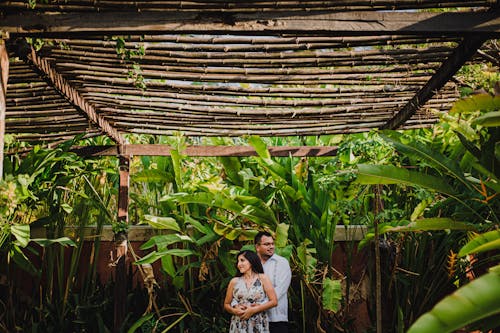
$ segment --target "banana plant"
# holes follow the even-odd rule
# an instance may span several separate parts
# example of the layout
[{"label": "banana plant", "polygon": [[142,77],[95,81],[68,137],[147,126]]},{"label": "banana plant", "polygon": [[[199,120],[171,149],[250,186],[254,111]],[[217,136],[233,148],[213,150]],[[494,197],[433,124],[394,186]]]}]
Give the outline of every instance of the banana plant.
[{"label": "banana plant", "polygon": [[[359,165],[357,182],[364,184],[402,184],[408,186],[423,187],[437,194],[434,206],[450,216],[445,218],[424,218],[402,226],[382,226],[381,233],[408,231],[449,230],[459,229],[480,231],[498,227],[500,221],[497,214],[500,210],[499,184],[500,174],[500,157],[498,150],[500,143],[500,131],[497,111],[500,107],[500,96],[478,95],[457,102],[446,117],[449,121],[454,116],[459,116],[451,126],[456,136],[454,143],[448,147],[436,145],[432,147],[410,140],[398,132],[386,132],[385,139],[393,144],[410,161],[418,161],[426,166],[415,170],[393,165]],[[410,328],[411,333],[449,332],[475,322],[493,319],[500,311],[500,278],[498,266],[486,274],[459,288],[455,293],[439,302],[434,309],[420,317]],[[478,236],[460,250],[459,256],[499,248],[498,231],[490,231]],[[432,214],[434,210],[430,208],[427,214]],[[467,222],[457,222],[457,217]],[[450,205],[454,201],[459,205]],[[447,208],[456,206],[453,210]],[[428,220],[435,221],[429,224]]]},{"label": "banana plant", "polygon": [[[485,327],[493,328],[500,326],[500,265],[491,268],[487,274],[483,275],[460,288],[455,292],[441,301],[429,312],[420,317],[410,328],[408,333],[421,333],[440,332],[447,333],[484,320],[486,323]],[[470,254],[477,254],[482,252],[500,249],[500,231],[494,230],[485,233],[477,235],[465,245],[461,249],[457,256],[464,257]]]},{"label": "banana plant", "polygon": [[434,308],[417,319],[406,333],[424,333],[439,332],[446,333],[454,331],[481,320],[493,317],[494,323],[490,328],[494,328],[500,326],[500,318],[496,316],[500,314],[500,265],[490,268],[489,272],[483,275],[460,288],[457,291],[441,300]]}]

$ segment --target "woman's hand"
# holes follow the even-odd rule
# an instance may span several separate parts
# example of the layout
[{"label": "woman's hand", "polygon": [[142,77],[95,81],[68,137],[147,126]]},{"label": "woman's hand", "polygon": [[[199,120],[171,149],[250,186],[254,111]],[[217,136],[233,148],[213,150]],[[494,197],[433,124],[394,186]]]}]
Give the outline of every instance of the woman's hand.
[{"label": "woman's hand", "polygon": [[241,317],[244,313],[244,312],[247,307],[244,305],[240,304],[233,306],[233,314],[241,318]]},{"label": "woman's hand", "polygon": [[260,312],[256,304],[253,304],[247,307],[243,305],[244,309],[242,309],[242,311],[240,315],[238,315],[241,320],[247,320],[254,315],[259,312]]}]

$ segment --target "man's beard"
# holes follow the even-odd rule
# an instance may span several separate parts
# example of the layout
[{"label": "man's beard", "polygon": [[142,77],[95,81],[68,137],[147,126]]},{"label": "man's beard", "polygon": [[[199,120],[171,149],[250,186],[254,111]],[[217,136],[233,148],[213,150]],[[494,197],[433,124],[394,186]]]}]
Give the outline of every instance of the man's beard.
[{"label": "man's beard", "polygon": [[261,253],[261,258],[265,261],[266,261],[273,255],[271,254],[263,253],[262,255]]}]

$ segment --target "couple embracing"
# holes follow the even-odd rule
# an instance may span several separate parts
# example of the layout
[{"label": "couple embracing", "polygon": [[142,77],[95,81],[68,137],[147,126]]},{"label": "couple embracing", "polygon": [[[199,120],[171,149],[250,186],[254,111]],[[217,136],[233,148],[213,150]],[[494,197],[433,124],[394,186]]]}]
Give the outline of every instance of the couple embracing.
[{"label": "couple embracing", "polygon": [[232,315],[229,333],[288,333],[288,307],[287,292],[291,279],[291,272],[288,260],[274,253],[275,249],[274,240],[271,234],[267,232],[259,232],[254,239],[256,253],[248,250],[238,253],[236,262],[237,274],[230,282],[228,286],[224,303],[224,309]]}]

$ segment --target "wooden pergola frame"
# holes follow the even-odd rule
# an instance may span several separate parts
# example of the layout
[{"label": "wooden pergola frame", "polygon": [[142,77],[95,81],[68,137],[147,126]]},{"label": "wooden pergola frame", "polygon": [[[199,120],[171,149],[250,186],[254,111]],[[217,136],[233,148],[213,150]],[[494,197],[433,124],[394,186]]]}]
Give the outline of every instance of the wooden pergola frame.
[{"label": "wooden pergola frame", "polygon": [[[185,34],[202,34],[250,36],[280,36],[291,45],[300,43],[300,38],[344,39],[392,35],[445,40],[458,40],[457,45],[447,57],[438,60],[440,65],[426,82],[389,117],[369,114],[373,121],[354,130],[348,126],[335,129],[335,124],[325,129],[300,132],[296,129],[289,132],[316,135],[323,133],[347,133],[372,129],[399,129],[442,88],[446,85],[463,65],[470,60],[487,40],[500,38],[500,20],[499,1],[478,1],[478,6],[488,4],[490,10],[459,12],[376,11],[390,8],[381,1],[360,1],[359,10],[341,1],[336,11],[334,6],[315,11],[303,10],[307,3],[296,2],[297,10],[281,10],[279,6],[252,11],[250,7],[238,8],[237,3],[229,3],[223,8],[216,8],[208,2],[187,10],[168,11],[168,15],[159,10],[124,11],[119,13],[63,4],[56,8],[46,4],[47,9],[60,9],[58,13],[44,12],[44,5],[39,4],[41,10],[23,10],[20,1],[7,1],[7,5],[0,5],[0,145],[0,178],[2,174],[2,167],[8,98],[7,83],[9,76],[9,56],[16,56],[59,95],[54,108],[72,108],[78,113],[65,118],[69,137],[72,133],[70,125],[75,127],[75,133],[82,132],[81,122],[76,125],[78,115],[92,125],[94,134],[104,134],[115,142],[116,146],[75,147],[75,152],[89,156],[118,156],[120,160],[120,184],[118,210],[118,221],[128,222],[128,207],[129,157],[135,155],[169,155],[172,147],[161,145],[129,145],[124,138],[124,128],[140,124],[141,118],[127,122],[102,106],[109,102],[109,98],[102,103],[91,100],[92,86],[82,88],[82,84],[68,73],[62,73],[60,65],[52,59],[56,52],[45,56],[27,44],[16,42],[26,37],[90,40],[103,36],[147,34],[153,36],[163,35],[167,32],[179,36]],[[182,153],[192,156],[252,156],[256,154],[252,148],[239,146],[190,146]],[[334,156],[337,147],[269,147],[272,156]],[[118,298],[124,295],[124,259],[117,265],[117,286],[115,291]],[[140,133],[170,130],[161,128],[161,120],[156,120],[155,104],[149,116],[154,121]],[[117,301],[115,312],[116,329],[123,322],[125,301]],[[191,135],[220,135],[221,131],[204,132],[202,127],[193,127]],[[205,72],[193,77],[222,77],[218,69],[211,72],[205,68]],[[400,1],[402,9],[418,8],[419,1]],[[229,136],[238,136],[242,133],[237,126],[227,132]],[[277,133],[283,135],[276,124],[271,124],[269,134]],[[209,103],[197,110],[188,112],[212,111]],[[114,80],[103,80],[97,91],[107,84],[114,85]],[[460,6],[460,1],[456,3],[443,1],[443,6]],[[344,118],[348,121],[351,108],[346,107]],[[217,95],[217,88],[204,85],[202,91],[213,89]],[[428,7],[440,7],[440,1],[433,1]],[[103,71],[113,73],[113,64],[109,60],[110,66]],[[115,97],[116,108],[120,110],[120,98]],[[280,81],[284,75],[278,75],[273,76],[273,80]],[[272,49],[273,39],[269,37],[267,45]],[[283,96],[293,90],[283,87]],[[270,67],[275,61],[271,59],[264,63]],[[286,53],[277,53],[277,59],[282,59]],[[98,59],[101,49],[91,55]],[[255,74],[247,80],[262,79]],[[271,79],[263,76],[262,82],[266,83]],[[179,126],[188,119],[179,118]],[[232,77],[244,76],[235,71]],[[229,57],[219,63],[230,63]],[[287,113],[285,105],[279,112]],[[226,91],[242,89],[230,87]],[[8,55],[7,43],[12,49]],[[204,61],[202,57],[192,63]],[[319,65],[324,60],[315,59]],[[250,121],[252,109],[248,111]],[[56,134],[57,139],[65,138]],[[245,70],[245,75],[253,72]],[[205,61],[213,60],[208,56]],[[26,127],[28,132],[34,129]],[[177,53],[171,52],[174,58]],[[152,75],[158,74],[151,70]]]}]

